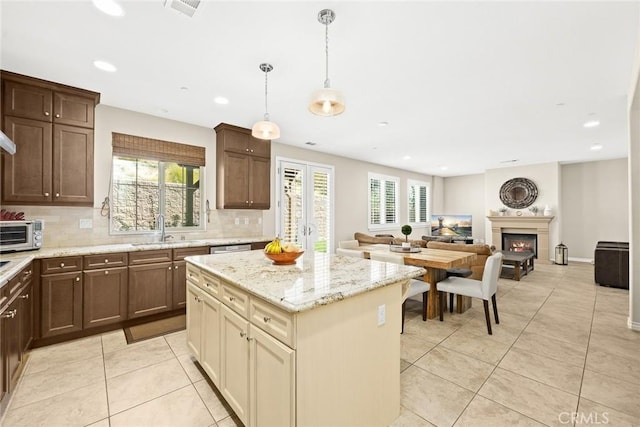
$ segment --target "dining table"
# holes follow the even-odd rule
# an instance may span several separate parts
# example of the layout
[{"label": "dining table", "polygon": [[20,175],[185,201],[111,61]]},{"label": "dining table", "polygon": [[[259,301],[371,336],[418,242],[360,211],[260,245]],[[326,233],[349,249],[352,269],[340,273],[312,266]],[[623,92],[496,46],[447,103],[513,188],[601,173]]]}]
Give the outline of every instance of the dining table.
[{"label": "dining table", "polygon": [[[427,318],[432,319],[439,315],[439,300],[437,290],[437,283],[446,277],[446,270],[451,268],[468,266],[474,261],[477,255],[473,253],[439,249],[421,248],[418,252],[416,248],[409,248],[393,247],[387,244],[373,244],[369,245],[362,245],[354,249],[363,251],[365,258],[370,258],[370,253],[374,251],[379,251],[393,253],[404,257],[405,264],[419,266],[425,269],[425,273],[423,277],[423,281],[430,284],[430,288],[427,299]],[[470,308],[470,300],[465,306]]]}]

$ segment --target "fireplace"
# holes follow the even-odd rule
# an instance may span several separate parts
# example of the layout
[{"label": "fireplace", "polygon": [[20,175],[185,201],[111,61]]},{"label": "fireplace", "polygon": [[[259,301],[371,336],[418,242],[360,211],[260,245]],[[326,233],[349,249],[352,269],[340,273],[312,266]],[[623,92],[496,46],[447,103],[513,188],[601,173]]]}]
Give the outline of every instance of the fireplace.
[{"label": "fireplace", "polygon": [[537,259],[537,234],[507,233],[502,233],[502,246],[503,250],[509,251],[520,252],[533,252]]},{"label": "fireplace", "polygon": [[501,234],[508,233],[530,235],[535,235],[537,242],[534,248],[535,255],[539,262],[549,264],[550,259],[549,224],[554,217],[552,216],[537,216],[532,215],[528,216],[490,216],[488,218],[491,223],[491,243],[495,245],[497,250],[502,250],[504,242]]}]

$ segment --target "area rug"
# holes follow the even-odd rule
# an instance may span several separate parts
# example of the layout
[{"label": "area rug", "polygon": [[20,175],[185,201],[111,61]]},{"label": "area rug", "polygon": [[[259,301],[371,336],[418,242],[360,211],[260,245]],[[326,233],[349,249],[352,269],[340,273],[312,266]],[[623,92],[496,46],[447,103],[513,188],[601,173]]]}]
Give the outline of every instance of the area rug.
[{"label": "area rug", "polygon": [[176,316],[129,327],[123,329],[126,337],[127,343],[129,344],[156,337],[166,334],[186,329],[186,314]]}]

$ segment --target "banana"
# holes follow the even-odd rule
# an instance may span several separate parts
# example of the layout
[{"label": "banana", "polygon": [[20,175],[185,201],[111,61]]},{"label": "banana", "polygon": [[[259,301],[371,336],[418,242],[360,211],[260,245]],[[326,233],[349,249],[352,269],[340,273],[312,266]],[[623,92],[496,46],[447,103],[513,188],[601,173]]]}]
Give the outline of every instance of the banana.
[{"label": "banana", "polygon": [[264,251],[267,253],[282,253],[283,251],[280,240],[277,236],[273,241],[269,243],[265,246]]}]

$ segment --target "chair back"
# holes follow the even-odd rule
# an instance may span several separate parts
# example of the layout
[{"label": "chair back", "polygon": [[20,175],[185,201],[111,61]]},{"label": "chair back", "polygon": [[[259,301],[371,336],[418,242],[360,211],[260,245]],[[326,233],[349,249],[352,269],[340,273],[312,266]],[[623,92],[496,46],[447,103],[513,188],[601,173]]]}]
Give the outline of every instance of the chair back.
[{"label": "chair back", "polygon": [[359,250],[351,249],[337,248],[336,250],[336,254],[338,255],[354,257],[359,258],[364,258],[364,252]]},{"label": "chair back", "polygon": [[497,292],[497,281],[501,272],[503,255],[501,252],[497,252],[487,258],[482,278],[482,289],[483,299],[487,300]]},{"label": "chair back", "polygon": [[344,249],[356,249],[360,246],[358,240],[344,240],[346,241],[341,241],[338,243],[338,247]]},{"label": "chair back", "polygon": [[381,251],[370,251],[370,260],[386,262],[398,264],[404,264],[404,258],[403,256]]}]

